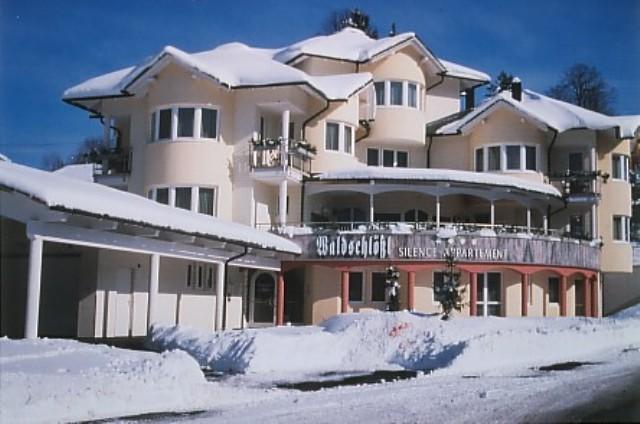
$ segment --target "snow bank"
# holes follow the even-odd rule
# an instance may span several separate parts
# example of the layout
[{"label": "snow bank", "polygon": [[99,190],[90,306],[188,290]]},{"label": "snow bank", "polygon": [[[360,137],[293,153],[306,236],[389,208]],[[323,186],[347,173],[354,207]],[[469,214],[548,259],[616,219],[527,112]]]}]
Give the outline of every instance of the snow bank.
[{"label": "snow bank", "polygon": [[244,399],[239,395],[241,390],[207,382],[194,359],[182,351],[168,351],[161,354],[112,348],[102,345],[92,345],[70,340],[11,340],[3,337],[0,341],[0,422],[53,422],[87,420],[164,411],[183,411],[210,408],[213,400],[217,406],[251,399],[254,395],[250,389],[243,389]]},{"label": "snow bank", "polygon": [[395,313],[380,312],[338,315],[317,326],[256,329],[208,334],[195,330],[178,327],[155,327],[149,341],[156,348],[180,348],[192,354],[201,364],[222,371],[232,371],[250,374],[269,374],[288,377],[329,372],[346,372],[404,368],[420,370],[428,369],[447,374],[486,374],[491,375],[525,371],[529,368],[563,361],[591,359],[599,355],[633,346],[640,346],[640,315],[621,319],[561,318],[458,318],[443,322],[438,316],[425,316],[404,311]]}]

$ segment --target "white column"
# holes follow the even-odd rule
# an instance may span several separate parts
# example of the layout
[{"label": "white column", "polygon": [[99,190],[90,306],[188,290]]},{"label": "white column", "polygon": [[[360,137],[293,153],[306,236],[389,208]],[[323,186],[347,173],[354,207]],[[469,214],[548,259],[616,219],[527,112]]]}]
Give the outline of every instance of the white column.
[{"label": "white column", "polygon": [[591,238],[595,240],[598,236],[597,217],[597,207],[594,203],[591,208]]},{"label": "white column", "polygon": [[547,235],[548,233],[548,215],[545,213],[543,216],[543,224],[544,234]]},{"label": "white column", "polygon": [[279,200],[278,198],[279,204],[279,226],[286,226],[287,197],[288,183],[286,177],[279,183]]},{"label": "white column", "polygon": [[159,254],[152,254],[150,258],[150,264],[148,304],[148,329],[155,323],[157,319],[159,288],[159,278],[160,258]]},{"label": "white column", "polygon": [[440,197],[438,196],[436,196],[436,227],[439,228],[440,226]]},{"label": "white column", "polygon": [[281,162],[283,169],[287,170],[286,169],[288,165],[289,140],[289,135],[290,111],[288,110],[284,110],[281,117],[282,125],[281,131],[283,142],[281,146],[282,161]]},{"label": "white column", "polygon": [[283,139],[288,140],[290,136],[289,134],[290,116],[290,111],[285,109],[282,113],[281,119],[282,123],[282,131],[281,131]]},{"label": "white column", "polygon": [[178,135],[178,108],[173,107],[175,108],[172,108],[171,121],[171,139],[173,140],[177,139]]},{"label": "white column", "polygon": [[222,330],[224,306],[225,297],[224,294],[224,290],[225,272],[223,263],[218,263],[216,271],[216,293],[215,316],[215,331],[219,331]]},{"label": "white column", "polygon": [[531,232],[531,209],[528,207],[527,206],[526,213],[526,220],[527,232]]},{"label": "white column", "polygon": [[374,222],[375,213],[374,202],[374,196],[373,187],[376,183],[374,181],[370,181],[369,202],[369,222],[372,223]]},{"label": "white column", "polygon": [[202,108],[195,108],[194,113],[194,136],[195,138],[199,138],[201,137],[202,127]]},{"label": "white column", "polygon": [[490,220],[491,228],[493,229],[495,225],[495,204],[493,200],[491,200],[490,207]]},{"label": "white column", "polygon": [[30,238],[27,291],[26,306],[24,337],[31,339],[38,337],[39,305],[40,303],[40,292],[42,264],[43,241],[40,237],[34,236]]}]

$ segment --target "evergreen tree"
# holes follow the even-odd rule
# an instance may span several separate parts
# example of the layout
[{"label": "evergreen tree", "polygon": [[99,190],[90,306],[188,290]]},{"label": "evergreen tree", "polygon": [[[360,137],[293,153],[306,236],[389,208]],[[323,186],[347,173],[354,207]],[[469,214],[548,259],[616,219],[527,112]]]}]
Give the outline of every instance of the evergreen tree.
[{"label": "evergreen tree", "polygon": [[486,95],[488,98],[502,91],[510,89],[514,79],[514,75],[504,72],[506,71],[501,71],[494,82],[493,81],[488,85]]},{"label": "evergreen tree", "polygon": [[446,267],[442,281],[437,282],[434,286],[434,296],[436,301],[440,303],[443,311],[442,320],[448,320],[453,310],[461,311],[462,307],[462,296],[465,291],[464,287],[460,284],[460,273],[456,268],[456,263],[454,255],[450,253],[445,255]]}]

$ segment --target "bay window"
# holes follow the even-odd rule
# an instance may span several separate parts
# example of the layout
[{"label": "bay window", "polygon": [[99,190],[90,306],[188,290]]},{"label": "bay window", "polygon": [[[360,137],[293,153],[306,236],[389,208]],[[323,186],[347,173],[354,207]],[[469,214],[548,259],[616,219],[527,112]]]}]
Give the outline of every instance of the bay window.
[{"label": "bay window", "polygon": [[325,149],[328,150],[339,151],[339,130],[340,126],[336,123],[326,123],[325,145]]},{"label": "bay window", "polygon": [[390,104],[394,105],[403,106],[403,83],[398,81],[390,81]]},{"label": "bay window", "polygon": [[536,147],[534,146],[525,146],[525,168],[526,170],[537,171],[537,160]]},{"label": "bay window", "polygon": [[501,151],[500,146],[493,146],[488,148],[488,170],[491,171],[501,170],[502,166],[501,165]]},{"label": "bay window", "polygon": [[538,171],[537,147],[533,146],[517,144],[496,145],[480,147],[475,150],[474,168],[476,172],[491,171]]},{"label": "bay window", "polygon": [[211,187],[185,186],[177,187],[156,187],[149,190],[149,198],[163,204],[212,216],[216,215],[215,211],[216,189]]},{"label": "bay window", "polygon": [[367,151],[367,165],[370,166],[379,166],[379,153],[378,149],[372,148],[368,148]]},{"label": "bay window", "polygon": [[506,170],[520,170],[521,166],[520,151],[521,149],[519,145],[506,145]]},{"label": "bay window", "polygon": [[418,82],[392,80],[394,81],[387,80],[383,81],[378,81],[374,83],[376,98],[376,106],[401,106],[416,109],[421,109],[421,103],[420,99],[421,91],[421,86]]},{"label": "bay window", "polygon": [[170,107],[158,109],[151,114],[151,141],[186,139],[190,140],[199,139],[217,139],[218,121],[218,110],[210,107]]},{"label": "bay window", "polygon": [[191,196],[192,192],[191,187],[175,187],[175,207],[190,210],[191,208]]},{"label": "bay window", "polygon": [[345,124],[343,129],[344,137],[344,149],[345,153],[349,153],[350,154],[352,153],[353,135],[353,127],[346,125]]},{"label": "bay window", "polygon": [[382,149],[382,153],[378,148],[367,148],[367,165],[370,166],[397,167],[408,167],[408,152],[404,151],[388,149]]},{"label": "bay window", "polygon": [[410,107],[417,108],[417,84],[413,83],[408,83],[407,88],[408,86],[408,106]]},{"label": "bay window", "polygon": [[383,81],[379,82],[375,82],[374,84],[376,96],[376,105],[384,105],[386,104],[385,99],[385,83],[386,82]]}]

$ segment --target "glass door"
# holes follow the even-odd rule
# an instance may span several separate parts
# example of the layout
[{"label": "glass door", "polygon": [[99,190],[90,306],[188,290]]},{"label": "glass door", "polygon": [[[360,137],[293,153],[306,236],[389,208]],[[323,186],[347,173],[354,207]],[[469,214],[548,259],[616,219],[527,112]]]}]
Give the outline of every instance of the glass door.
[{"label": "glass door", "polygon": [[274,320],[275,280],[271,274],[265,273],[261,273],[254,281],[251,294],[252,295],[251,322],[258,324],[272,324]]},{"label": "glass door", "polygon": [[486,273],[479,273],[477,281],[477,291],[478,295],[477,304],[477,316],[501,316],[501,273],[495,272],[490,272]]}]

